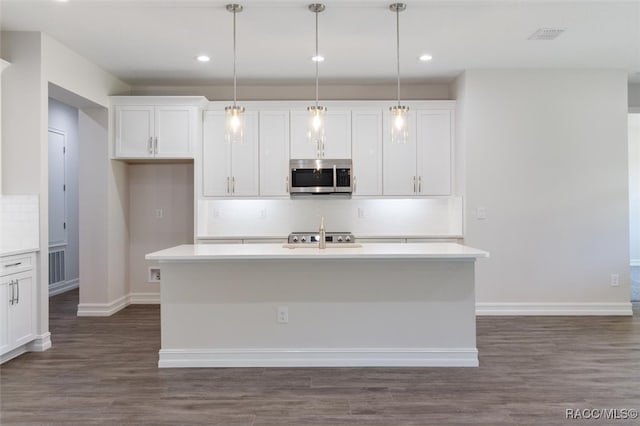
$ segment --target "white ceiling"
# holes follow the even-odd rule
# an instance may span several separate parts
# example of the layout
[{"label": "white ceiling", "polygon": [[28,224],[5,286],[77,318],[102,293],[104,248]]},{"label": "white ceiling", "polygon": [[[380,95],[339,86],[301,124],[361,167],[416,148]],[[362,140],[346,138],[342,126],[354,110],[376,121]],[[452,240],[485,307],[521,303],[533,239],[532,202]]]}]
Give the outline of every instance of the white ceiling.
[{"label": "white ceiling", "polygon": [[[407,0],[407,10],[400,15],[401,35],[401,72],[403,81],[424,82],[449,81],[464,69],[507,68],[609,68],[626,70],[631,81],[640,82],[640,0],[492,0]],[[72,0],[64,4],[51,0],[0,0],[0,24],[3,30],[43,31],[128,83],[135,85],[198,85],[228,83],[232,75],[232,14],[225,10],[225,0]],[[314,48],[314,14],[307,9],[309,1],[254,0],[241,3],[245,9],[237,17],[238,45],[238,83],[307,82],[314,78],[314,63],[310,61]],[[389,82],[395,80],[395,15],[388,10],[389,1],[369,0],[325,1],[326,11],[320,14],[320,51],[327,59],[320,67],[321,81],[334,83]],[[561,27],[567,30],[554,41],[534,41],[526,39],[541,27]],[[193,58],[203,52],[214,58],[207,65],[196,62]],[[416,58],[422,53],[431,53],[435,59],[422,64]]]}]

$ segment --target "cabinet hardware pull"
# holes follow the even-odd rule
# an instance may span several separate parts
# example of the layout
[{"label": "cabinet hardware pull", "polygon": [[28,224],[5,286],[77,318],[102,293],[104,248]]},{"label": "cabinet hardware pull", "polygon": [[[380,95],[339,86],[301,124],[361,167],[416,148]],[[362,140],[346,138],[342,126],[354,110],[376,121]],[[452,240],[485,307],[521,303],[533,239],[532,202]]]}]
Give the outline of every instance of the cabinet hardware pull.
[{"label": "cabinet hardware pull", "polygon": [[285,181],[286,192],[288,193],[290,192],[289,177],[290,176],[286,176]]},{"label": "cabinet hardware pull", "polygon": [[418,178],[418,192],[421,193],[422,193],[422,178],[420,175]]},{"label": "cabinet hardware pull", "polygon": [[8,264],[4,266],[6,268],[18,266],[22,264],[22,262],[15,262],[17,263]]},{"label": "cabinet hardware pull", "polygon": [[157,156],[158,150],[158,138],[156,135],[155,139],[154,148],[154,154],[156,154]]},{"label": "cabinet hardware pull", "polygon": [[416,176],[414,176],[413,179],[413,192],[416,193]]},{"label": "cabinet hardware pull", "polygon": [[230,193],[230,177],[227,177],[226,180],[226,192],[229,193]]},{"label": "cabinet hardware pull", "polygon": [[356,176],[353,176],[353,191],[355,194],[356,190]]},{"label": "cabinet hardware pull", "polygon": [[235,178],[233,175],[232,180],[232,191],[230,192],[235,193]]},{"label": "cabinet hardware pull", "polygon": [[10,305],[13,305],[14,303],[14,292],[13,288],[14,280],[10,281],[9,286],[11,293],[11,295],[9,301]]},{"label": "cabinet hardware pull", "polygon": [[17,304],[19,304],[20,295],[19,286],[19,280],[16,280],[15,282],[15,286],[17,290],[16,303]]},{"label": "cabinet hardware pull", "polygon": [[149,154],[153,154],[153,137],[149,137],[148,146],[148,152]]}]

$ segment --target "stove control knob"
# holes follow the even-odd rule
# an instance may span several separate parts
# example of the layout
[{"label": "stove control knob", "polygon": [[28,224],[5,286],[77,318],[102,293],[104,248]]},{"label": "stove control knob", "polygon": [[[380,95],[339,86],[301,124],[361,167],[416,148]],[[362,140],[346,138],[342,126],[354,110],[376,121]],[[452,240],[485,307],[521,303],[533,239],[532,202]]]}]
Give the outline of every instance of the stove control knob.
[{"label": "stove control knob", "polygon": [[306,237],[302,237],[301,240],[301,242],[304,242],[302,243],[306,242]]},{"label": "stove control knob", "polygon": [[351,237],[350,236],[346,236],[345,239],[346,242],[350,242],[351,241]]},{"label": "stove control knob", "polygon": [[342,236],[338,236],[337,239],[338,242],[342,242],[343,240]]},{"label": "stove control knob", "polygon": [[299,239],[298,238],[297,236],[294,236],[292,239],[293,242],[296,243],[297,243]]}]

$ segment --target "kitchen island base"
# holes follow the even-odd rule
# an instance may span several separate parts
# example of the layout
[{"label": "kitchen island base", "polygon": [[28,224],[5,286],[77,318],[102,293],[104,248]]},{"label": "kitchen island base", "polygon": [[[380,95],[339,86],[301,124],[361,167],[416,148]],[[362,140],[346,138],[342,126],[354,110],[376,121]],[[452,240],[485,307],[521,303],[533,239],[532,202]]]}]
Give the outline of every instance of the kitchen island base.
[{"label": "kitchen island base", "polygon": [[439,366],[477,366],[474,282],[475,257],[455,258],[340,259],[327,256],[313,259],[186,259],[160,260],[162,271],[161,296],[161,349],[159,353],[159,367],[232,367]]}]

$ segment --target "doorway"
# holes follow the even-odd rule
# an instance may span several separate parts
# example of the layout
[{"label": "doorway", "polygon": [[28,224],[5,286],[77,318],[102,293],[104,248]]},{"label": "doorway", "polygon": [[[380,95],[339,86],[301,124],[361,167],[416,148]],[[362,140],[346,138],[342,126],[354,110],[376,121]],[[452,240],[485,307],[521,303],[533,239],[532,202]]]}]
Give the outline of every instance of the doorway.
[{"label": "doorway", "polygon": [[629,203],[630,209],[629,213],[630,221],[629,225],[630,233],[630,253],[631,283],[631,302],[640,302],[640,111],[628,114],[629,159]]}]

